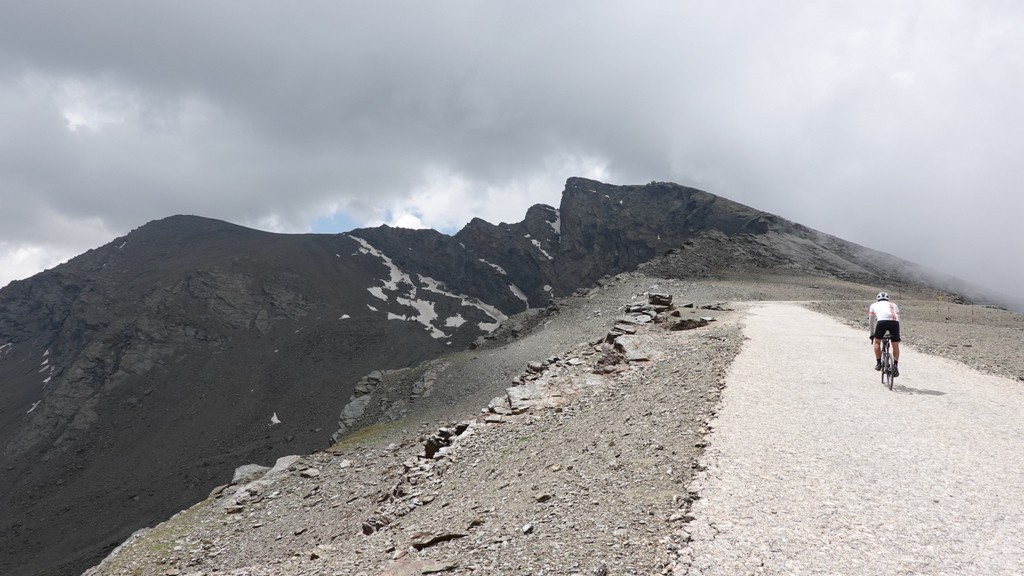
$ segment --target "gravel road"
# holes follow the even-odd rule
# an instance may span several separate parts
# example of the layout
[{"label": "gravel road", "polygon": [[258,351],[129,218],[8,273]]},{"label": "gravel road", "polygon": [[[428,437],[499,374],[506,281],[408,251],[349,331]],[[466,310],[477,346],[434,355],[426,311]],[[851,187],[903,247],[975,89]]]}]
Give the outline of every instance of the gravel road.
[{"label": "gravel road", "polygon": [[895,391],[881,386],[865,333],[793,303],[754,304],[746,321],[747,342],[729,371],[722,402],[695,487],[701,496],[692,509],[689,574],[1024,574],[1024,389],[1019,382],[981,374],[961,364],[904,347]]}]

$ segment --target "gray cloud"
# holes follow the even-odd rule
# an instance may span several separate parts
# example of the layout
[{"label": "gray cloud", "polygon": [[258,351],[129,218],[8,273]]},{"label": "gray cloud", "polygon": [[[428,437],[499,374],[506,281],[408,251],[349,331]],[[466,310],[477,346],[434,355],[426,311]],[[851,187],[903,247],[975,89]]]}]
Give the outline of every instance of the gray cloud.
[{"label": "gray cloud", "polygon": [[665,179],[699,187],[857,242],[1011,292],[1024,289],[1024,270],[1002,264],[1015,259],[1013,233],[1022,202],[1013,187],[1019,182],[1024,85],[1023,7],[1008,2],[842,3],[602,2],[413,2],[359,3],[56,1],[23,2],[0,21],[0,223],[0,284],[110,239],[152,219],[190,212],[272,230],[304,231],[336,214],[356,223],[416,222],[452,230],[476,214],[494,221],[517,221],[532,202],[556,203],[565,177],[581,174],[623,184]]}]

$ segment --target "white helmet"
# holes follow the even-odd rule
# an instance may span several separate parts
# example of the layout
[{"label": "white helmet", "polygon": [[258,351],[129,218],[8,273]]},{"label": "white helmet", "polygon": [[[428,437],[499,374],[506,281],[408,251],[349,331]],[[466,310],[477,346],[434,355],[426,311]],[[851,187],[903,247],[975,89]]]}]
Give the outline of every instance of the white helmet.
[{"label": "white helmet", "polygon": [[878,293],[876,297],[876,301],[884,301],[882,300],[888,301],[889,297],[888,293],[883,291],[883,292]]}]

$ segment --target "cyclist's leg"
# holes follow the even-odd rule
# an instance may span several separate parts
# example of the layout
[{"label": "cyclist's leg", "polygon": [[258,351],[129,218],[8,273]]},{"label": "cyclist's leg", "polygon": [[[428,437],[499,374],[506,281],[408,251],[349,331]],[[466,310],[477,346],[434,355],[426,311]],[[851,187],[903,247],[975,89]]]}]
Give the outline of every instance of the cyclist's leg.
[{"label": "cyclist's leg", "polygon": [[881,340],[885,333],[885,331],[879,328],[879,323],[875,323],[874,330],[872,341],[873,346],[874,354],[876,361],[880,361],[882,356],[881,345]]},{"label": "cyclist's leg", "polygon": [[898,363],[900,356],[900,344],[901,340],[900,329],[900,323],[897,321],[891,324],[890,330],[894,363]]}]

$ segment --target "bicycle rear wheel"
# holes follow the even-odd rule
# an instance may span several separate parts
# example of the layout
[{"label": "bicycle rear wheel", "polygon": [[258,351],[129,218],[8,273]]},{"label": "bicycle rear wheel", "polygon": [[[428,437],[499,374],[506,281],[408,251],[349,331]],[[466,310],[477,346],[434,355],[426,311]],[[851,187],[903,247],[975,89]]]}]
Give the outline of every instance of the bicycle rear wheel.
[{"label": "bicycle rear wheel", "polygon": [[891,353],[889,337],[883,338],[882,347],[882,365],[881,378],[882,384],[892,390],[894,381],[893,372],[894,372],[893,359]]}]

